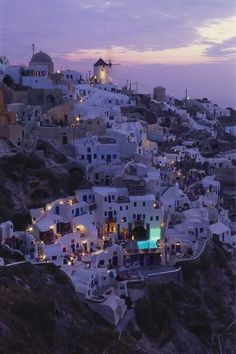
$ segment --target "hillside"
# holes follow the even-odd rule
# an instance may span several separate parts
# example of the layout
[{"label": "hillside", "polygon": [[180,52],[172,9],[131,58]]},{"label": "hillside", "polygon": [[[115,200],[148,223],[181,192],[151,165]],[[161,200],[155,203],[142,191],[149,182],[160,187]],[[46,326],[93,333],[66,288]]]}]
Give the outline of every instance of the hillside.
[{"label": "hillside", "polygon": [[235,317],[234,310],[235,299],[234,288],[233,260],[217,241],[198,262],[182,264],[183,274],[183,283],[178,285],[172,283],[155,285],[144,289],[145,296],[137,301],[135,308],[136,318],[130,321],[126,330],[120,335],[112,328],[80,302],[71,283],[64,273],[52,264],[47,264],[38,266],[25,263],[14,266],[0,268],[0,354],[79,354],[124,354],[128,353],[179,354],[214,354],[219,352],[218,336],[219,336],[223,354],[234,354],[235,345],[234,341],[235,323],[229,327]]},{"label": "hillside", "polygon": [[37,150],[33,153],[29,152],[19,152],[15,154],[10,154],[0,158],[0,178],[1,182],[0,189],[0,197],[1,201],[0,208],[0,222],[4,221],[11,218],[16,229],[23,229],[30,221],[28,211],[29,208],[41,207],[57,198],[73,194],[74,190],[82,186],[86,186],[87,183],[84,177],[84,170],[82,166],[76,162],[72,162],[50,145],[51,144],[39,142],[37,146]]},{"label": "hillside", "polygon": [[70,282],[64,273],[51,264],[34,266],[29,263],[25,263],[10,267],[4,267],[0,268],[0,354],[79,354],[122,353],[126,354],[131,353],[134,348],[136,353],[143,353],[136,348],[135,341],[130,338],[128,344],[118,339],[118,335],[97,317],[80,302]]},{"label": "hillside", "polygon": [[[144,347],[149,348],[149,352],[160,354],[204,354],[202,353],[214,354],[219,352],[218,336],[219,337],[223,354],[233,354],[236,352],[235,339],[235,330],[236,326],[235,315],[235,278],[234,274],[235,266],[235,261],[227,251],[223,249],[222,244],[215,240],[212,246],[200,260],[194,263],[187,262],[181,264],[183,275],[183,283],[178,285],[172,283],[164,284],[157,284],[146,289],[146,296],[138,300],[136,304],[136,321],[131,323],[129,327],[130,332],[137,338],[141,338],[140,341]],[[146,334],[141,336],[141,331]]]}]

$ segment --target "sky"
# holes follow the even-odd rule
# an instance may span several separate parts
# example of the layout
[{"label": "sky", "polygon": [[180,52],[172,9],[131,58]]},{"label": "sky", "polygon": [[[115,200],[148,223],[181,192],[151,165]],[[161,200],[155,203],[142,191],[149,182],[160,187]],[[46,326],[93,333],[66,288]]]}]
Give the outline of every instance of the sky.
[{"label": "sky", "polygon": [[151,94],[153,87],[161,85],[166,87],[167,93],[179,98],[184,97],[186,88],[190,97],[207,97],[213,101],[225,107],[230,106],[236,108],[236,0],[71,0],[0,0],[0,55],[6,55],[11,64],[28,64],[32,55],[32,43],[35,43],[36,51],[43,50],[51,56],[57,69],[75,69],[85,73],[92,69],[92,65],[100,56],[104,59],[120,65],[113,65],[112,70],[114,81],[121,85],[125,84],[126,80],[131,80],[134,88],[138,82],[138,91]]}]

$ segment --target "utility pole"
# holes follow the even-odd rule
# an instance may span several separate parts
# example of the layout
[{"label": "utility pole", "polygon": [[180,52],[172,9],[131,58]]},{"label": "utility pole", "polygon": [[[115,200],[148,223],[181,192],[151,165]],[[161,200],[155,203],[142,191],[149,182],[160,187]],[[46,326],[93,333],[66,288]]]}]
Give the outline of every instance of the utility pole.
[{"label": "utility pole", "polygon": [[35,44],[33,42],[32,46],[32,50],[33,54],[34,57],[35,51]]}]

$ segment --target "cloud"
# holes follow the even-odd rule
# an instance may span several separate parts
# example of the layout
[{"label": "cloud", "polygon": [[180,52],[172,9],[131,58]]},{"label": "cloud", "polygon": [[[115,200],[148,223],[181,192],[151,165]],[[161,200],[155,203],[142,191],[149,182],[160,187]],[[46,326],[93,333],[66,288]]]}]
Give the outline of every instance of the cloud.
[{"label": "cloud", "polygon": [[231,17],[222,19],[217,19],[209,21],[197,28],[197,30],[202,38],[207,40],[213,43],[222,43],[236,36],[236,15]]},{"label": "cloud", "polygon": [[219,44],[209,45],[205,51],[205,55],[211,57],[224,57],[229,59],[230,60],[236,60],[236,36],[228,40],[226,40]]},{"label": "cloud", "polygon": [[[208,61],[207,57],[204,57],[203,53],[207,46],[205,45],[193,45],[185,47],[174,48],[163,50],[155,50],[137,51],[139,50],[123,47],[117,47],[113,46],[112,51],[114,54],[116,61],[131,65],[138,64],[186,64],[207,63]],[[64,57],[67,60],[74,62],[85,59],[92,59],[96,60],[100,56],[105,57],[107,52],[109,52],[109,49],[95,48],[96,49],[79,50],[65,54]]]},{"label": "cloud", "polygon": [[[230,28],[231,20],[235,5],[233,0],[200,0],[196,1],[182,0],[86,0],[39,0],[9,0],[2,3],[0,10],[2,15],[1,34],[2,53],[9,56],[10,60],[16,62],[24,60],[29,61],[31,54],[31,44],[35,42],[36,50],[41,49],[49,53],[59,61],[69,59],[72,64],[72,58],[86,57],[99,47],[98,56],[102,55],[109,56],[110,52],[119,59],[124,55],[126,61],[150,63],[195,63],[199,63],[220,60],[216,55],[207,56],[211,46],[215,45],[217,40],[224,41],[234,33]],[[223,61],[229,53],[226,48],[219,53]],[[218,33],[216,39],[214,33]]]}]

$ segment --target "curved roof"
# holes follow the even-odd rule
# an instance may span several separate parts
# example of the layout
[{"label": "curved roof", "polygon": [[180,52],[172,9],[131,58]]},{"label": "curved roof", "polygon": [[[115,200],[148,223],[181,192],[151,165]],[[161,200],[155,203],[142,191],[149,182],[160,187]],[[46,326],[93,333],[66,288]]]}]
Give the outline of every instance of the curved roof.
[{"label": "curved roof", "polygon": [[33,57],[31,59],[31,63],[52,63],[52,61],[51,57],[47,54],[41,51],[33,55]]}]

